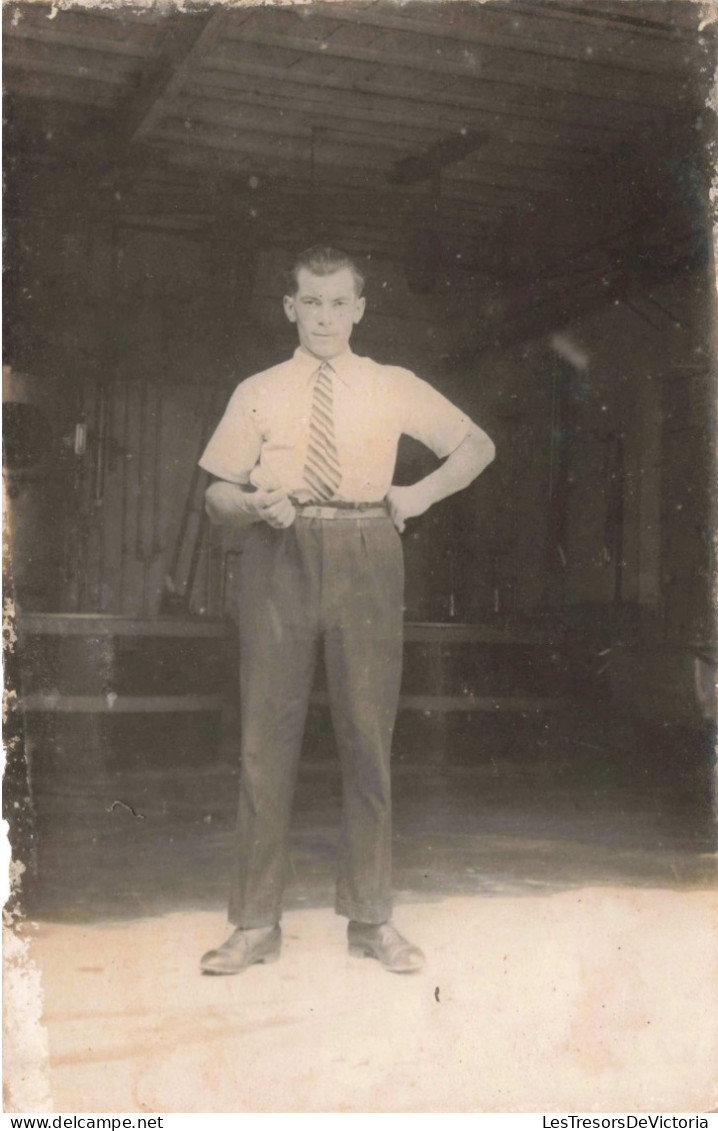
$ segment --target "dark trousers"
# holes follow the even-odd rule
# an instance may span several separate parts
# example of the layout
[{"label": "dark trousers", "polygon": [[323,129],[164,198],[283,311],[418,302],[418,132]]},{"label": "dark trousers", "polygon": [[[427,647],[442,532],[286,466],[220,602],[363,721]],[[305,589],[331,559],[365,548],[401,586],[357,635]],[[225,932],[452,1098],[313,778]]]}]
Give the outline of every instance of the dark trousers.
[{"label": "dark trousers", "polygon": [[294,787],[318,649],[323,647],[331,712],[342,772],[342,816],[338,857],[336,912],[352,919],[380,924],[391,916],[391,808],[390,753],[401,678],[403,613],[403,561],[401,541],[388,516],[367,518],[297,518],[292,527],[279,531],[261,522],[248,529],[240,570],[239,605],[242,729],[242,755],[236,856],[230,897],[229,920],[241,927],[270,926],[280,919]]}]

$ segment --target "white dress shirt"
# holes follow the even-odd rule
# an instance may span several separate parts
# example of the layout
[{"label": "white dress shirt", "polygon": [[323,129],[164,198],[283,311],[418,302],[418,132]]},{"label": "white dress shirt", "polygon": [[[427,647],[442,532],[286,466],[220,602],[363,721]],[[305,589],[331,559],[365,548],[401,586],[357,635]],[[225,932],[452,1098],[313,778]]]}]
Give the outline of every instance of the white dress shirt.
[{"label": "white dress shirt", "polygon": [[[335,498],[350,502],[375,502],[384,498],[392,482],[399,438],[404,433],[422,442],[441,459],[454,451],[468,434],[472,421],[433,387],[404,368],[382,365],[347,350],[329,363],[333,369],[334,432],[343,477]],[[201,467],[220,479],[263,489],[282,488],[300,502],[313,497],[302,476],[306,460],[314,374],[322,363],[299,346],[291,359],[244,380],[237,388],[199,463]]]}]

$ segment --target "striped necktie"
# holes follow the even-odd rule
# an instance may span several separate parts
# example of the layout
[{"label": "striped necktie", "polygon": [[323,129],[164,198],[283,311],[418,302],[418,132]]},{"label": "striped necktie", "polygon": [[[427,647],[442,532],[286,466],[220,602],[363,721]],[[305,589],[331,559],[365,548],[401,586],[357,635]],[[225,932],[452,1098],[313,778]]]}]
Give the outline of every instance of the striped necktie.
[{"label": "striped necktie", "polygon": [[309,438],[306,461],[303,473],[304,481],[318,501],[331,499],[335,494],[342,480],[342,474],[335,442],[333,407],[333,398],[332,367],[325,361],[314,375],[314,386],[309,427]]}]

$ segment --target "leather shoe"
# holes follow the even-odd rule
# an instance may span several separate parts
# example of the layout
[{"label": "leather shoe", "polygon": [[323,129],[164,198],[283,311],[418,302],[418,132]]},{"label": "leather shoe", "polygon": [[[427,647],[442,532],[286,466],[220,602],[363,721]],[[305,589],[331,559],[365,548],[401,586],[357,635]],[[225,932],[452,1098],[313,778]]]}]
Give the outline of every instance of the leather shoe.
[{"label": "leather shoe", "polygon": [[200,964],[202,972],[217,975],[234,975],[253,964],[274,962],[279,959],[281,950],[281,930],[278,924],[270,927],[244,929],[240,928],[236,929],[226,942],[217,949],[209,951],[202,958]]},{"label": "leather shoe", "polygon": [[411,944],[399,933],[391,922],[375,925],[350,921],[348,925],[348,938],[349,954],[356,956],[366,956],[375,958],[389,971],[399,973],[418,971],[425,963],[425,957],[419,948]]}]

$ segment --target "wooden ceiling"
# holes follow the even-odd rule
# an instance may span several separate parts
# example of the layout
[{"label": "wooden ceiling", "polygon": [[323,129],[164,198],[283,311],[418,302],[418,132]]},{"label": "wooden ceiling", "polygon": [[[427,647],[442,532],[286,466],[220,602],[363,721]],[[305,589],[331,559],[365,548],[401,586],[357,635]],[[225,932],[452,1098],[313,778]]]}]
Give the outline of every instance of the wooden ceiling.
[{"label": "wooden ceiling", "polygon": [[122,221],[223,238],[231,221],[269,242],[302,244],[319,235],[351,250],[396,257],[406,250],[406,232],[429,224],[439,233],[448,254],[468,261],[513,231],[515,254],[554,238],[546,219],[623,159],[653,149],[662,137],[705,137],[714,29],[702,26],[702,8],[689,0],[492,0],[488,2],[344,3],[257,7],[230,3],[178,12],[165,6],[57,7],[25,1],[4,7],[4,70],[10,122],[8,137],[16,190],[10,209],[82,207],[92,214],[108,212]]}]

